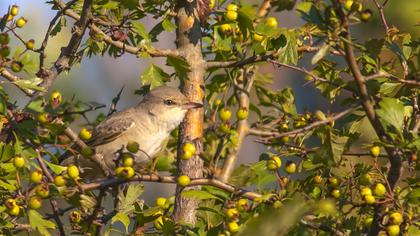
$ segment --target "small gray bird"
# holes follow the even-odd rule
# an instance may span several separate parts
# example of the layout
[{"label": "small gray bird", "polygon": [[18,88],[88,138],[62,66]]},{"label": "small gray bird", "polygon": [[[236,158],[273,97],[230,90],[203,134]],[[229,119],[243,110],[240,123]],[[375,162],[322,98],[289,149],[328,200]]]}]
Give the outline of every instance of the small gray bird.
[{"label": "small gray bird", "polygon": [[[102,154],[106,166],[112,170],[115,168],[116,152],[126,147],[128,141],[134,141],[139,144],[140,152],[135,158],[137,163],[155,155],[162,147],[163,142],[169,137],[171,131],[173,130],[181,123],[189,109],[202,107],[203,104],[192,102],[177,89],[166,86],[162,86],[154,89],[148,94],[143,99],[137,106],[118,112],[110,116],[100,123],[94,130],[91,138],[87,143],[89,146],[94,148],[96,153]],[[84,170],[83,176],[89,178],[101,174],[98,168],[97,164],[87,158],[79,158],[77,161]],[[69,164],[75,162],[74,157],[63,160],[63,165]]]}]

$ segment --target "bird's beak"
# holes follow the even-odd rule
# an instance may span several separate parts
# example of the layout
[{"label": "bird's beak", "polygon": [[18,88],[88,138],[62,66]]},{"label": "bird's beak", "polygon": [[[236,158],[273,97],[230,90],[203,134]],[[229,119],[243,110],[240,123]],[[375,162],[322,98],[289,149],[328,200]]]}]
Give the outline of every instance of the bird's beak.
[{"label": "bird's beak", "polygon": [[188,103],[184,103],[182,106],[182,108],[187,109],[199,108],[203,107],[203,104],[194,102],[186,102]]}]

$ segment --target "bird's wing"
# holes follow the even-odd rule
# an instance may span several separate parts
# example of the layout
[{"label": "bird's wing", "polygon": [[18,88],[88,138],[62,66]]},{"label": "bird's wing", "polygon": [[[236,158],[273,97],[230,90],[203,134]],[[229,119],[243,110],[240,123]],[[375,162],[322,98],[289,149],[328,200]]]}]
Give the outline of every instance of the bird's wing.
[{"label": "bird's wing", "polygon": [[92,146],[97,146],[105,144],[113,141],[119,137],[125,132],[129,129],[135,126],[135,122],[133,118],[126,114],[115,114],[115,115],[102,122],[100,125],[96,127],[91,138],[87,143],[87,145]]}]

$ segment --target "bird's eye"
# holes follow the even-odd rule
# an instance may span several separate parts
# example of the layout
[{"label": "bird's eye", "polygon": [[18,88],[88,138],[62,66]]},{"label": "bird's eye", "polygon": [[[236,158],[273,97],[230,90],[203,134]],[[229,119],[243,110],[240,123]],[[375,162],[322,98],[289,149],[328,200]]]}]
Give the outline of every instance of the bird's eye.
[{"label": "bird's eye", "polygon": [[172,105],[176,104],[175,101],[168,99],[166,100],[164,100],[164,104],[167,105]]}]

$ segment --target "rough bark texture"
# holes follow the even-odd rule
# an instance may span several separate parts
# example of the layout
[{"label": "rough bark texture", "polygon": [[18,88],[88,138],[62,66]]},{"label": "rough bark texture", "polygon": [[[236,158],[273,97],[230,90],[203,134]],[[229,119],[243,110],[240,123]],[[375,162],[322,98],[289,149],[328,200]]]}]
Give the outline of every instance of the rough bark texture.
[{"label": "rough bark texture", "polygon": [[[203,102],[204,96],[204,80],[205,66],[201,51],[201,34],[200,21],[198,15],[196,1],[178,1],[177,12],[177,46],[183,56],[189,65],[191,70],[187,73],[187,78],[183,78],[182,88],[184,93],[191,101],[198,102]],[[203,162],[198,155],[201,151],[201,141],[203,130],[203,108],[190,110],[181,126],[179,134],[179,150],[185,142],[190,142],[195,143],[197,151],[194,157],[189,160],[183,160],[179,158],[182,153],[178,151],[178,175],[188,175],[191,179],[203,177]],[[196,220],[196,211],[198,204],[197,200],[184,198],[180,195],[184,188],[178,185],[176,189],[176,196],[174,217],[177,222],[183,222],[191,224],[195,224]],[[199,186],[186,188],[189,189],[195,189],[199,188]]]}]

